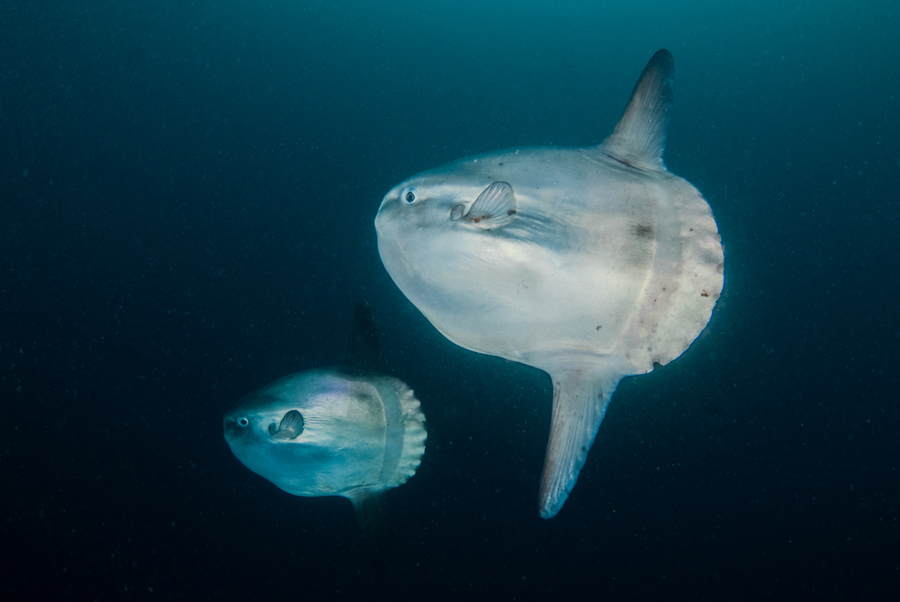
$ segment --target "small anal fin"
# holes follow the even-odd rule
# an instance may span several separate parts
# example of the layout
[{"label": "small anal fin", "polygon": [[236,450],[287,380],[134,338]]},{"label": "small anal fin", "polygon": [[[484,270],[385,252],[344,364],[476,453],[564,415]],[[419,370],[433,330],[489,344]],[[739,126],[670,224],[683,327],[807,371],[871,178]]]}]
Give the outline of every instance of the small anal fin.
[{"label": "small anal fin", "polygon": [[352,503],[362,532],[362,536],[371,559],[376,562],[383,561],[385,551],[387,547],[387,514],[383,491],[372,492],[367,491],[363,492],[356,492],[348,496]]}]

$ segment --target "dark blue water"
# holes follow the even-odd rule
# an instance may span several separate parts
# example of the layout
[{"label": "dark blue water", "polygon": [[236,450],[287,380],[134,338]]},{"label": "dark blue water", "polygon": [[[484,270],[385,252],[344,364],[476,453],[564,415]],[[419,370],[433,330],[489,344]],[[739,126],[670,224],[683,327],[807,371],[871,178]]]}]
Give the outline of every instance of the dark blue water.
[{"label": "dark blue water", "polygon": [[[459,2],[153,1],[149,2],[9,0],[0,7],[0,522],[0,594],[5,599],[331,599],[398,598],[780,600],[894,599],[900,589],[900,385],[896,365],[900,343],[900,196],[900,11],[894,2]],[[674,53],[678,76],[665,162],[705,193],[715,213],[726,248],[726,289],[708,328],[683,357],[648,376],[622,381],[573,495],[556,519],[538,519],[535,500],[550,411],[550,379],[536,370],[464,351],[441,337],[396,289],[378,259],[372,222],[383,193],[406,176],[462,156],[518,145],[586,145],[600,142],[612,129],[645,62],[662,46]],[[234,400],[279,376],[339,360],[355,300],[372,304],[390,371],[413,386],[429,419],[429,446],[418,475],[389,495],[393,545],[380,563],[370,559],[347,500],[292,498],[240,465],[222,440],[221,416]]]}]

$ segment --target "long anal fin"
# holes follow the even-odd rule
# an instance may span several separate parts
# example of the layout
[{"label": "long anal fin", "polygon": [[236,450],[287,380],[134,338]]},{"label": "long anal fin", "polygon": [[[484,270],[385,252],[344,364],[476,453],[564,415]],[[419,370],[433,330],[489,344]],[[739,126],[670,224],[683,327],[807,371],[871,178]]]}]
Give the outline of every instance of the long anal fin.
[{"label": "long anal fin", "polygon": [[561,509],[574,485],[605,414],[609,402],[621,377],[618,372],[614,374],[577,370],[553,373],[554,394],[550,434],[540,483],[539,510],[542,518],[552,518]]}]

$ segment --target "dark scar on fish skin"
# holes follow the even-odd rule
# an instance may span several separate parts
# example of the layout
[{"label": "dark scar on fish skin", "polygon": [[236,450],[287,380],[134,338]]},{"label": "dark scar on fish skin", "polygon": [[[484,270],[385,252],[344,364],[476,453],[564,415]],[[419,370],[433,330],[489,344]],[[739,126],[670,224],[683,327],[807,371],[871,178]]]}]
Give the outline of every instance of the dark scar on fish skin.
[{"label": "dark scar on fish skin", "polygon": [[639,237],[644,238],[652,238],[654,234],[653,228],[651,225],[641,224],[637,224],[633,229],[634,233]]}]

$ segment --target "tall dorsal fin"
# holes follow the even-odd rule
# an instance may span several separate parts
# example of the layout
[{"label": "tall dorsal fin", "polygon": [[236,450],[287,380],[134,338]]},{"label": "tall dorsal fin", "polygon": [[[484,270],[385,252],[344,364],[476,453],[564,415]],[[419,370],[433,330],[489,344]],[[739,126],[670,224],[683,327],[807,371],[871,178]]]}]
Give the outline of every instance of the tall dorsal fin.
[{"label": "tall dorsal fin", "polygon": [[379,344],[374,321],[370,307],[364,302],[358,302],[354,307],[351,322],[351,328],[346,350],[338,368],[342,370],[354,372],[382,372],[382,366]]},{"label": "tall dorsal fin", "polygon": [[643,169],[665,169],[662,158],[664,148],[668,110],[671,104],[673,95],[674,60],[670,52],[662,48],[654,54],[641,74],[634,88],[629,102],[621,119],[610,136],[605,140],[601,147],[604,152],[615,159],[629,165]]}]

